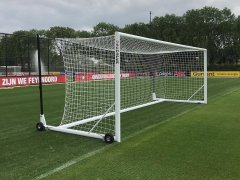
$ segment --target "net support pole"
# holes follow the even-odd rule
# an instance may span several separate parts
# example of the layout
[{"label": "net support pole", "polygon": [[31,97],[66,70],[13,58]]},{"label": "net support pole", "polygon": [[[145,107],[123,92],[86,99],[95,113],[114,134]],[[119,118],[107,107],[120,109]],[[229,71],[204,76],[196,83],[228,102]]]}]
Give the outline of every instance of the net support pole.
[{"label": "net support pole", "polygon": [[41,56],[40,42],[40,38],[38,33],[37,35],[37,47],[38,57],[37,55],[38,59],[38,70],[39,84],[39,88],[40,104],[40,122],[42,122],[45,127],[46,125],[45,119],[44,115],[43,102],[43,97],[42,84],[42,80],[41,65],[41,59],[40,54]]},{"label": "net support pole", "polygon": [[117,31],[115,34],[115,137],[117,142],[121,142],[120,124],[120,103],[121,105],[120,98],[120,82],[121,78],[120,69],[120,35]]},{"label": "net support pole", "polygon": [[207,104],[207,51],[205,48],[204,53],[204,103]]},{"label": "net support pole", "polygon": [[156,100],[156,94],[155,81],[155,71],[153,71],[153,73],[152,71],[150,75],[152,76],[152,99],[155,100]]}]

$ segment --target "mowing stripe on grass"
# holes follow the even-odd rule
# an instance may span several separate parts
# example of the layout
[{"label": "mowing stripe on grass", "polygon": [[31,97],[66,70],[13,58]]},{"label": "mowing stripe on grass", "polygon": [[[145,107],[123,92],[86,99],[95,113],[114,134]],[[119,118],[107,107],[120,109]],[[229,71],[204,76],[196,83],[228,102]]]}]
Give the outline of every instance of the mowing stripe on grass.
[{"label": "mowing stripe on grass", "polygon": [[73,160],[69,161],[66,163],[58,167],[43,174],[33,179],[40,179],[45,178],[51,175],[64,169],[81,161],[89,157],[94,156],[94,155],[103,151],[109,148],[113,145],[115,144],[112,144],[96,150],[88,153]]},{"label": "mowing stripe on grass", "polygon": [[[113,143],[115,144],[108,145],[99,149],[95,150],[77,158],[73,160],[69,161],[58,167],[43,174],[33,179],[42,179],[47,177],[53,174],[69,167],[73,165],[86,159],[104,151],[116,145],[117,145],[117,143]],[[166,123],[190,112],[198,108],[203,107],[201,106],[195,106],[172,117],[155,124],[151,125],[128,136],[124,138],[123,137],[123,141],[127,141],[126,140],[134,137],[145,132],[162,124]],[[240,89],[238,88],[237,88],[218,96],[214,96],[209,100],[213,101],[217,100],[219,97],[223,97],[227,95],[231,94],[236,91]]]},{"label": "mowing stripe on grass", "polygon": [[[40,179],[45,178],[68,167],[77,163],[85,159],[95,155],[110,148],[115,145],[117,145],[117,143],[112,143],[114,144],[108,145],[104,147],[88,153],[73,160],[69,161],[66,163],[58,167],[43,174],[33,179]],[[187,113],[191,111],[197,107],[194,107],[181,113],[165,120],[155,124],[147,127],[141,130],[126,137],[121,140],[125,141],[127,141],[126,140],[134,137],[142,133],[143,133],[148,130],[158,126],[169,121],[174,119]]]}]

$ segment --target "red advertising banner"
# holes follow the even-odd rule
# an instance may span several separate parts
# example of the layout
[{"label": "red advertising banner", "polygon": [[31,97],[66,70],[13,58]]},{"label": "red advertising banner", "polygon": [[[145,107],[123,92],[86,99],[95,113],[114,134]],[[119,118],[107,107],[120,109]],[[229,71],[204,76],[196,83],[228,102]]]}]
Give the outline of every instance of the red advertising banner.
[{"label": "red advertising banner", "polygon": [[[35,85],[39,83],[39,77],[37,76],[17,76],[15,77],[0,77],[0,87],[7,87],[20,86]],[[45,75],[47,76],[42,76],[42,83],[45,84],[66,83],[65,82],[65,75],[51,75],[49,76]]]},{"label": "red advertising banner", "polygon": [[[10,77],[0,77],[0,87],[10,87],[19,86],[36,85],[40,82],[38,76],[12,76]],[[106,80],[111,80],[115,78],[115,75],[112,73],[102,73],[98,74],[94,73],[79,73],[74,75],[74,81],[77,82],[91,81]],[[65,83],[66,79],[64,74],[60,74],[58,75],[43,75],[42,78],[42,83],[44,84],[48,84]],[[126,73],[121,73],[121,77],[122,79],[136,77],[142,75],[149,76],[149,73],[146,73],[138,74],[134,72],[128,72]],[[186,72],[158,72],[160,73],[155,75],[162,76],[186,76]]]},{"label": "red advertising banner", "polygon": [[[84,81],[88,81],[105,80],[111,80],[115,78],[115,75],[111,73],[100,74],[90,73],[80,73],[76,75],[75,76],[75,81],[79,82]],[[129,73],[121,73],[121,78],[126,78],[135,77],[136,75],[136,73],[131,72]]]},{"label": "red advertising banner", "polygon": [[[11,87],[18,86],[37,85],[39,82],[39,77],[37,76],[12,76],[10,77],[0,77],[0,87]],[[90,73],[80,73],[76,75],[75,76],[75,80],[76,82],[89,81],[106,80],[110,80],[114,79],[115,75],[111,73],[100,74]],[[65,83],[66,81],[65,75],[43,75],[42,78],[42,83],[44,84],[48,84]],[[136,75],[135,73],[131,72],[129,73],[122,73],[121,76],[122,78],[126,78],[135,77]]]}]

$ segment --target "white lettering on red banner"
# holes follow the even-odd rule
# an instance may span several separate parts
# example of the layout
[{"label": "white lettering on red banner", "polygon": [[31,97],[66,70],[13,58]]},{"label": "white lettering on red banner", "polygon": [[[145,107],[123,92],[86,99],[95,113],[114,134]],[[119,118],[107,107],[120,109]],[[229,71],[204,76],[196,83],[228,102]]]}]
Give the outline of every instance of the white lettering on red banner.
[{"label": "white lettering on red banner", "polygon": [[[39,77],[37,76],[26,76],[24,77],[20,76],[18,77],[0,77],[0,87],[5,87],[18,86],[35,85],[39,83]],[[65,83],[65,75],[57,75],[53,76],[49,75],[51,76],[42,76],[42,83],[45,84],[63,83]]]}]

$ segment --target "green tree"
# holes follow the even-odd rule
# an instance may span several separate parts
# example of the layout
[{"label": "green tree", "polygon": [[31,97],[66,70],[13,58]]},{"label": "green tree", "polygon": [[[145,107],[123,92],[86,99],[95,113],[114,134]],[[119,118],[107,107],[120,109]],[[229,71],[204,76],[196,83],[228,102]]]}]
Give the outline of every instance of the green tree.
[{"label": "green tree", "polygon": [[7,55],[6,57],[8,61],[7,65],[12,66],[20,66],[22,67],[22,71],[27,71],[28,68],[30,68],[30,59],[31,53],[36,47],[35,35],[28,31],[17,31],[10,35],[6,36],[5,38],[6,38],[3,43],[5,44],[5,50]]},{"label": "green tree", "polygon": [[76,37],[85,38],[91,37],[92,36],[91,32],[87,31],[83,31],[85,30],[81,31],[76,31],[75,34],[76,32]]},{"label": "green tree", "polygon": [[235,20],[233,30],[233,49],[234,53],[233,53],[235,57],[234,60],[234,62],[232,63],[236,64],[240,64],[240,16],[238,16]]},{"label": "green tree", "polygon": [[150,37],[151,35],[149,24],[141,23],[133,23],[135,24],[130,24],[125,26],[122,30],[123,32],[136,35],[141,36]]},{"label": "green tree", "polygon": [[46,32],[46,36],[49,38],[74,38],[76,37],[75,30],[71,28],[67,27],[54,26],[56,27],[52,27]]},{"label": "green tree", "polygon": [[152,25],[153,29],[152,33],[154,38],[166,41],[175,42],[179,43],[181,40],[181,35],[183,23],[183,18],[179,16],[177,16],[173,14],[169,15],[168,14],[163,17],[155,17],[153,20]]},{"label": "green tree", "polygon": [[119,27],[109,23],[102,22],[98,23],[95,27],[94,25],[93,32],[93,36],[103,36],[110,35],[114,34],[115,31],[119,31]]},{"label": "green tree", "polygon": [[226,53],[230,51],[225,51],[225,49],[231,49],[233,44],[233,28],[235,16],[231,12],[229,9],[225,8],[222,10],[212,7],[205,7],[201,9],[191,10],[187,11],[184,15],[185,22],[185,27],[184,29],[185,35],[183,35],[185,43],[192,45],[207,48],[208,50],[209,63],[212,64],[221,63],[225,63],[227,59],[227,61],[233,61]]}]

